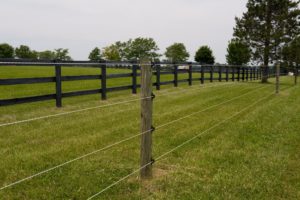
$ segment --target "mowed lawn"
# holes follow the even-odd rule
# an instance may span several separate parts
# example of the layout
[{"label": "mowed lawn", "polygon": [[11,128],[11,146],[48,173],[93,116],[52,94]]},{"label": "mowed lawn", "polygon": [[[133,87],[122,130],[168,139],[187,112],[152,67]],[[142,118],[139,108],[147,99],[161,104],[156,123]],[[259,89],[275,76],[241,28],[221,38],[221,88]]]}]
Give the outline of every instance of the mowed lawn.
[{"label": "mowed lawn", "polygon": [[[162,158],[153,164],[154,178],[142,183],[136,173],[93,199],[244,199],[300,199],[300,86],[294,86],[292,77],[283,77],[281,81],[281,94],[275,95],[274,79],[270,79],[270,84],[261,84],[257,82],[223,83],[208,83],[203,86],[196,82],[190,87],[185,83],[176,88],[164,85],[161,91],[155,91],[156,97],[154,101],[154,126],[159,128],[153,134],[153,158]],[[54,101],[49,101],[4,107],[0,107],[0,188],[65,162],[138,134],[140,127],[140,102],[136,101],[55,117],[5,126],[1,124],[53,114],[139,98],[139,95],[133,95],[128,91],[109,93],[107,101],[100,101],[99,95],[93,95],[63,99],[64,107],[60,109],[54,108]],[[4,189],[0,190],[0,199],[86,199],[139,168],[140,137],[136,137],[114,147],[96,153],[49,172]],[[48,93],[47,89],[55,91],[51,86],[0,86],[1,98],[11,98],[15,95],[24,96],[32,94]],[[28,72],[21,72],[11,73],[7,70],[1,71],[0,78],[18,77],[22,75],[48,76],[50,72],[34,71],[27,67]],[[90,89],[95,83],[81,83],[77,81],[64,84],[64,90]],[[66,75],[99,73],[94,69],[80,69],[73,71],[63,71]],[[197,135],[200,136],[172,152],[165,154]],[[109,84],[121,84],[131,81],[123,79]]]}]

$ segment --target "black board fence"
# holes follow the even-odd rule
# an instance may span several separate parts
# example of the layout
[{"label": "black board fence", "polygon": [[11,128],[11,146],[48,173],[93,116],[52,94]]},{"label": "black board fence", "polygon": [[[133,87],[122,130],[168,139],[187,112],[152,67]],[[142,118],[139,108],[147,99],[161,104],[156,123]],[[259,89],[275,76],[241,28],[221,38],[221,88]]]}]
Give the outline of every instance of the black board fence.
[{"label": "black board fence", "polygon": [[[140,75],[138,72],[140,68],[139,63],[135,62],[113,62],[103,61],[99,62],[79,61],[73,61],[65,62],[61,61],[11,60],[0,60],[0,66],[37,66],[41,67],[46,66],[50,66],[54,67],[55,75],[54,77],[40,77],[26,78],[0,79],[0,86],[7,85],[32,84],[47,83],[55,83],[55,94],[50,94],[8,99],[0,99],[0,106],[4,106],[41,101],[50,100],[56,100],[56,107],[61,107],[63,98],[85,95],[100,94],[102,100],[107,100],[107,93],[125,90],[131,90],[132,94],[136,94],[139,87],[140,89],[137,79]],[[203,84],[207,81],[212,82],[216,81],[220,82],[237,81],[249,81],[261,79],[261,68],[256,66],[239,66],[217,65],[202,65],[198,63],[170,63],[163,62],[159,63],[152,63],[153,69],[153,74],[156,80],[153,84],[157,90],[161,90],[161,86],[168,85],[173,85],[174,87],[178,87],[179,83],[188,83],[188,85],[197,84]],[[62,92],[62,82],[69,81],[79,81],[81,80],[99,80],[102,86],[98,89],[68,92]],[[63,76],[61,71],[62,67],[93,67],[102,69],[100,75]],[[114,87],[107,87],[107,79],[126,78],[130,78],[132,83],[129,85]],[[107,68],[131,69],[131,73],[108,74]],[[161,78],[166,75],[173,76],[173,79],[169,81],[161,81]],[[188,78],[186,79],[179,79],[179,74],[187,74]],[[192,78],[198,73],[199,78]]]}]

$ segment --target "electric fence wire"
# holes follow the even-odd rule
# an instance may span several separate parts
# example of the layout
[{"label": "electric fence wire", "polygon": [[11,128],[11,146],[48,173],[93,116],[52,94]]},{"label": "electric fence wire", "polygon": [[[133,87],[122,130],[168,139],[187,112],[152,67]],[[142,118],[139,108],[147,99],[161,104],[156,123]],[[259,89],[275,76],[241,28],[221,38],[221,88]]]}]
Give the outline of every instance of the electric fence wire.
[{"label": "electric fence wire", "polygon": [[[260,102],[268,98],[273,95],[275,94],[273,92],[271,93],[265,97],[261,98],[253,103],[247,106],[235,114],[230,117],[226,119],[221,121],[207,129],[201,132],[188,140],[187,140],[174,148],[157,157],[155,161],[156,162],[157,162],[168,155],[172,153],[178,149],[182,147],[196,139],[208,133],[212,130],[218,127],[228,121],[239,115],[243,112],[247,110]],[[146,168],[148,166],[153,164],[153,162],[150,162],[146,164],[135,170],[131,173],[123,177],[117,181],[108,186],[99,192],[89,197],[87,200],[90,200],[98,196],[111,188],[116,185],[130,177],[137,173],[142,169]]]},{"label": "electric fence wire", "polygon": [[[65,162],[50,168],[37,173],[27,177],[14,182],[1,187],[0,191],[10,187],[14,186],[23,182],[31,179],[49,172],[69,164],[100,152],[116,146],[130,140],[147,133],[152,131],[152,129],[147,131],[146,131],[132,136],[125,139],[109,145],[100,149],[94,151],[78,157]],[[243,94],[230,99],[218,104],[210,106],[210,107],[204,109],[185,116],[167,123],[165,124],[160,125],[155,129],[159,129],[171,124],[189,117],[200,113],[216,107],[230,102],[247,95],[251,93],[256,92],[261,89],[269,87],[267,86],[258,86],[260,87],[256,87],[252,90]]]}]

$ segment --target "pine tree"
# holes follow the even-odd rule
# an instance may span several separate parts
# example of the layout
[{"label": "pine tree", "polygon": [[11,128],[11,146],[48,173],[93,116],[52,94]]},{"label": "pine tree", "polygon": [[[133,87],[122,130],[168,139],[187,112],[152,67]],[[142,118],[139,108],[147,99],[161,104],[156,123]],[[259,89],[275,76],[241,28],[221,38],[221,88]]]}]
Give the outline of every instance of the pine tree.
[{"label": "pine tree", "polygon": [[262,63],[264,66],[262,82],[267,82],[267,73],[269,64],[279,60],[281,56],[281,50],[283,46],[297,36],[300,32],[299,19],[300,11],[298,6],[300,1],[290,0],[249,0],[247,4],[247,11],[243,14],[242,18],[236,18],[236,26],[234,30],[234,36],[239,40],[248,44],[252,51],[252,60],[257,63]]}]

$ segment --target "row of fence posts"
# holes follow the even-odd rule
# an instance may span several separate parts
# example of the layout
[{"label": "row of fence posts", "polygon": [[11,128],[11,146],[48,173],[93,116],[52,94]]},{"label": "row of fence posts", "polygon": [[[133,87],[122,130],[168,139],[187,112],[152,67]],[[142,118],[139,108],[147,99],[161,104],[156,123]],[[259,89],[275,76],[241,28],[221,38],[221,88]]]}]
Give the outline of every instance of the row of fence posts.
[{"label": "row of fence posts", "polygon": [[[230,81],[241,81],[256,80],[261,78],[261,73],[260,69],[256,68],[231,68],[231,78],[230,75],[229,67],[225,67],[225,71],[226,75],[225,80],[226,82]],[[62,90],[62,74],[60,65],[55,65],[55,71],[56,93],[55,97],[56,99],[56,107],[62,107],[62,97],[63,99]],[[101,99],[106,101],[107,97],[107,67],[104,63],[101,67]],[[132,66],[132,93],[135,94],[137,93],[137,87],[138,89],[137,81],[138,73],[137,73],[139,66],[137,63]],[[159,90],[161,89],[161,72],[162,68],[160,65],[156,65],[156,89]],[[174,79],[173,81],[174,87],[178,87],[179,80],[178,78],[179,70],[177,65],[174,65],[174,69],[173,71],[174,75]],[[188,84],[191,85],[193,84],[193,66],[189,64],[188,71]],[[205,76],[206,71],[204,67],[201,67],[199,72],[201,73],[200,82],[203,85],[206,79]],[[218,74],[218,81],[222,82],[223,78],[222,75],[224,71],[224,67],[219,67]],[[214,81],[214,74],[215,72],[214,67],[210,67],[209,75],[210,73],[209,81],[212,82]]]}]

